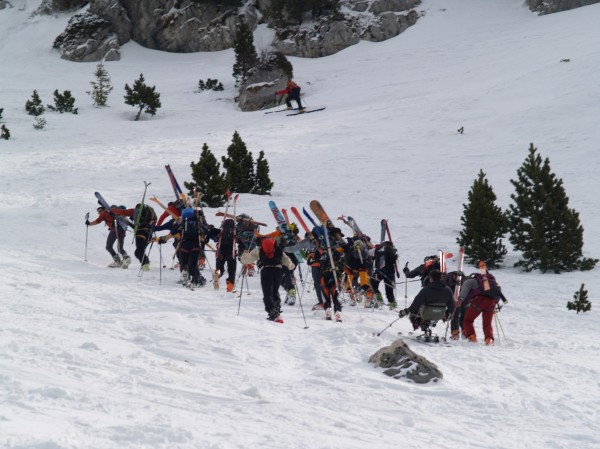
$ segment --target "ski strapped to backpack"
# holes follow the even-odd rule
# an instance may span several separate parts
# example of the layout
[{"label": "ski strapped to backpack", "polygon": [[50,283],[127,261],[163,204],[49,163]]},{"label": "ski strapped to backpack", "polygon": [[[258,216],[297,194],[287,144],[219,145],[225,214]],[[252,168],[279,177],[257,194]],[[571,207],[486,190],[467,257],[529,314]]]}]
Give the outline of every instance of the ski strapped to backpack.
[{"label": "ski strapped to backpack", "polygon": [[[138,212],[137,216],[135,217],[135,221],[133,237],[132,243],[134,242],[136,237],[137,231],[138,230],[141,216],[142,215]],[[140,209],[143,209],[145,198],[147,191],[148,186],[152,183],[143,182],[145,186],[143,196],[140,205]]]},{"label": "ski strapped to backpack", "polygon": [[[105,210],[110,211],[111,208],[108,203],[99,192],[95,192],[95,195],[99,202]],[[126,218],[119,216],[115,217],[119,227],[124,231],[126,231],[128,226],[128,222]]]},{"label": "ski strapped to backpack", "polygon": [[170,167],[170,165],[165,165],[165,168],[167,172],[172,185],[176,200],[182,199],[184,205],[188,205],[187,197],[180,187]]},{"label": "ski strapped to backpack", "polygon": [[295,236],[290,229],[286,221],[284,216],[279,209],[274,201],[270,200],[268,204],[271,211],[276,221],[278,228],[282,235],[283,245],[284,246],[292,245],[296,243],[296,239]]}]

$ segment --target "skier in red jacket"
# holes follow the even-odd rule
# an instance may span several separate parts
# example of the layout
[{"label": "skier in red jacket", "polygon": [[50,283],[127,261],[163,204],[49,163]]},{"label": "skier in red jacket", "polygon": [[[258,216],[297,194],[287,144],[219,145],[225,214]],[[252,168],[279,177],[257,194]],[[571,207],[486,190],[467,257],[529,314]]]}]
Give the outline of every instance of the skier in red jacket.
[{"label": "skier in red jacket", "polygon": [[[114,260],[107,266],[111,268],[118,268],[116,267],[128,268],[131,261],[131,259],[125,250],[123,246],[125,235],[125,229],[118,224],[113,213],[101,206],[97,210],[99,217],[92,221],[86,220],[86,226],[94,226],[103,222],[108,227],[109,231],[106,242],[106,250],[110,253]],[[117,249],[123,259],[114,251],[113,247],[115,242],[117,242]]]},{"label": "skier in red jacket", "polygon": [[286,88],[282,90],[276,92],[276,95],[282,95],[287,94],[286,101],[287,109],[289,110],[293,109],[291,102],[293,99],[298,105],[298,109],[300,112],[304,112],[304,108],[301,103],[300,97],[300,93],[301,89],[294,81],[290,79],[287,84]]}]

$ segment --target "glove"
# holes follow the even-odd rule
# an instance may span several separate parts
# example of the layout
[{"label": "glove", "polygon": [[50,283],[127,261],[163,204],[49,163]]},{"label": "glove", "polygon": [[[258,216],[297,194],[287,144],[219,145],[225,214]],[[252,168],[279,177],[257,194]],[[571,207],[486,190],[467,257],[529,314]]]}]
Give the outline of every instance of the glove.
[{"label": "glove", "polygon": [[89,220],[87,218],[85,222],[86,226],[89,226],[90,224]]},{"label": "glove", "polygon": [[407,314],[408,316],[408,309],[403,309],[398,312],[399,318],[402,318],[406,316]]},{"label": "glove", "polygon": [[163,236],[162,236],[158,238],[158,243],[161,244],[165,244],[167,241],[165,237]]},{"label": "glove", "polygon": [[403,272],[405,275],[409,273],[410,271],[409,267],[408,269],[408,263],[410,262],[406,262],[404,269],[403,267]]}]

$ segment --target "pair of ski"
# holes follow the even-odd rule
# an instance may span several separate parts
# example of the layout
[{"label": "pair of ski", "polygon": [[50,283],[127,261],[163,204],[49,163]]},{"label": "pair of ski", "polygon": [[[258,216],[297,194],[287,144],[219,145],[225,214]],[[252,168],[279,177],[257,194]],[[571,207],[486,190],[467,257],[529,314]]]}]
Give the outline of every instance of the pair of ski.
[{"label": "pair of ski", "polygon": [[[219,257],[223,234],[225,221],[230,218],[230,214],[228,212],[232,202],[232,196],[229,190],[226,192],[227,200],[225,211],[223,215],[223,219],[221,223],[221,232],[218,239],[216,250],[216,257]],[[213,273],[213,287],[216,291],[220,289],[220,283],[219,281],[221,274],[219,270],[215,269]],[[234,231],[232,249],[232,257],[235,258],[236,256],[236,225],[234,222]],[[235,194],[233,197],[233,218],[235,222],[237,202],[239,195],[240,194]],[[232,292],[235,292],[235,288]]]},{"label": "pair of ski", "polygon": [[322,111],[326,109],[326,107],[319,107],[321,108],[317,108],[307,109],[305,108],[301,110],[297,108],[293,109],[281,109],[273,111],[266,111],[265,114],[278,113],[283,112],[287,112],[289,113],[285,115],[287,116],[293,116],[311,113],[314,112]]}]

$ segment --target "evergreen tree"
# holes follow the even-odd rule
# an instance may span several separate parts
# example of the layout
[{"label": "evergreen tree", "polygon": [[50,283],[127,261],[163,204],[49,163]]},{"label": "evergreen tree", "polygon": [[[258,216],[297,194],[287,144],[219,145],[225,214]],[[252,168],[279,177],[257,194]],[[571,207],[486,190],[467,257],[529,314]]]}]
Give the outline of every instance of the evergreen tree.
[{"label": "evergreen tree", "polygon": [[3,124],[0,127],[0,139],[10,140],[10,132],[8,128]]},{"label": "evergreen tree", "polygon": [[592,306],[591,302],[587,298],[588,293],[585,289],[585,285],[583,283],[578,291],[574,295],[574,301],[569,301],[567,304],[567,310],[576,310],[577,313],[582,312],[590,311]]},{"label": "evergreen tree", "polygon": [[235,62],[233,68],[233,76],[238,84],[244,81],[247,77],[248,73],[258,62],[258,56],[254,46],[253,33],[249,26],[242,20],[238,23],[237,28],[236,35],[233,46],[235,54]]},{"label": "evergreen tree", "polygon": [[62,113],[66,112],[70,112],[74,114],[78,114],[78,109],[74,108],[75,98],[72,96],[70,91],[66,90],[61,95],[56,89],[54,92],[54,106],[51,105],[47,105],[48,109]]},{"label": "evergreen tree", "polygon": [[256,170],[254,186],[251,192],[252,193],[260,195],[270,195],[272,189],[274,184],[270,179],[269,174],[269,166],[268,162],[265,157],[264,151],[260,151],[259,156],[256,162]]},{"label": "evergreen tree", "polygon": [[463,204],[463,214],[461,221],[463,228],[456,242],[465,247],[466,261],[477,267],[479,260],[485,260],[488,267],[495,268],[503,259],[508,251],[502,242],[502,237],[507,231],[507,219],[502,209],[495,204],[496,195],[486,179],[486,175],[481,169],[468,194],[468,204]]},{"label": "evergreen tree", "polygon": [[230,191],[238,193],[251,193],[253,189],[255,177],[254,172],[254,162],[252,153],[247,150],[246,145],[241,138],[236,130],[232,139],[232,143],[227,150],[227,157],[222,156],[222,160],[223,166],[226,171],[226,180]]},{"label": "evergreen tree", "polygon": [[0,119],[2,119],[2,114],[4,110],[3,108],[0,108]]},{"label": "evergreen tree", "polygon": [[145,80],[143,74],[140,75],[139,79],[134,82],[133,88],[130,88],[127,83],[125,86],[126,95],[124,96],[126,104],[137,107],[138,108],[138,112],[136,116],[135,121],[139,120],[141,113],[144,112],[153,116],[156,114],[157,109],[161,107],[160,94],[155,91],[155,86],[150,87],[145,84]]},{"label": "evergreen tree", "polygon": [[94,74],[96,81],[90,82],[93,90],[85,92],[92,97],[93,103],[95,106],[102,107],[106,106],[109,94],[112,92],[113,88],[110,77],[101,61],[96,67]]},{"label": "evergreen tree", "polygon": [[45,109],[39,96],[36,90],[34,90],[31,99],[26,102],[25,108],[29,115],[36,116],[36,117],[41,115],[44,113]]},{"label": "evergreen tree", "polygon": [[194,187],[202,194],[202,202],[209,207],[219,207],[225,204],[225,194],[227,190],[227,185],[224,174],[220,173],[220,165],[206,143],[204,143],[199,161],[196,163],[191,161],[192,175],[193,182],[184,182],[184,186],[188,189],[190,196],[192,196]]},{"label": "evergreen tree", "polygon": [[33,125],[34,129],[38,129],[39,130],[44,129],[47,123],[45,118],[41,116],[37,116],[38,117],[35,117],[34,123]]},{"label": "evergreen tree", "polygon": [[529,155],[517,172],[518,180],[511,180],[516,192],[510,196],[514,202],[509,209],[509,221],[511,232],[509,239],[515,249],[523,252],[523,259],[514,265],[523,267],[527,272],[538,268],[543,272],[551,271],[555,273],[577,270],[592,270],[597,263],[598,259],[582,258],[583,228],[580,224],[578,213],[568,207],[568,199],[561,179],[557,179],[550,169],[549,159],[542,160],[532,142],[529,149]]}]

